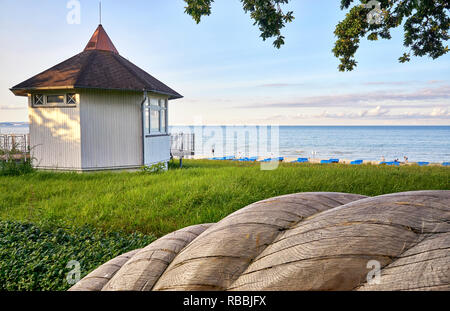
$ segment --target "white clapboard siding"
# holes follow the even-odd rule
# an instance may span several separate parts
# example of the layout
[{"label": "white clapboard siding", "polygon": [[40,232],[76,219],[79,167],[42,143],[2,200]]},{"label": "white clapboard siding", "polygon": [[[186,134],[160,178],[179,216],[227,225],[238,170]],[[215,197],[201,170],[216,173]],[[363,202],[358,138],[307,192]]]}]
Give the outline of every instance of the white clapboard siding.
[{"label": "white clapboard siding", "polygon": [[166,135],[162,136],[145,137],[145,165],[149,166],[157,163],[164,162],[169,162],[170,158],[170,136]]},{"label": "white clapboard siding", "polygon": [[31,96],[29,99],[30,145],[32,149],[31,154],[33,158],[33,164],[38,168],[46,169],[77,170],[81,170],[81,151],[80,128],[80,113],[79,106],[75,107],[60,108],[56,107],[45,107],[33,108],[31,104]]},{"label": "white clapboard siding", "polygon": [[143,93],[137,92],[126,92],[99,90],[80,90],[81,142],[81,160],[83,170],[108,169],[133,168],[141,166],[143,162],[142,139],[141,103],[143,99]]}]

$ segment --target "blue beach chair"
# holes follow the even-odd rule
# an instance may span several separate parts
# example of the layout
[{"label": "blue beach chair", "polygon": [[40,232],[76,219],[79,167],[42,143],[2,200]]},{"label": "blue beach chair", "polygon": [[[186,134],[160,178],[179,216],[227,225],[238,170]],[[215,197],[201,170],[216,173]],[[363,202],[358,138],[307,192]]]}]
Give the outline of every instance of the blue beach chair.
[{"label": "blue beach chair", "polygon": [[304,163],[309,162],[308,158],[298,158],[298,159],[292,162],[293,163]]},{"label": "blue beach chair", "polygon": [[444,166],[450,166],[450,162],[445,162],[441,164]]},{"label": "blue beach chair", "polygon": [[260,162],[266,162],[279,161],[283,161],[284,159],[284,157],[280,157],[276,158],[267,158],[263,160],[258,161]]},{"label": "blue beach chair", "polygon": [[429,162],[418,162],[416,163],[420,166],[425,166],[429,165]]},{"label": "blue beach chair", "polygon": [[350,163],[352,165],[359,165],[363,164],[363,160],[355,160]]},{"label": "blue beach chair", "polygon": [[340,160],[338,159],[329,159],[330,163],[339,163]]},{"label": "blue beach chair", "polygon": [[321,162],[319,163],[324,164],[329,164],[333,163],[329,160],[321,160]]},{"label": "blue beach chair", "polygon": [[260,162],[269,162],[273,160],[271,158],[267,158],[259,161]]},{"label": "blue beach chair", "polygon": [[239,159],[239,161],[246,162],[253,162],[257,160],[257,157],[252,157],[248,158],[250,157],[246,157],[242,159]]},{"label": "blue beach chair", "polygon": [[397,162],[394,161],[390,162],[386,162],[386,165],[393,166],[399,166],[400,164],[400,162]]}]

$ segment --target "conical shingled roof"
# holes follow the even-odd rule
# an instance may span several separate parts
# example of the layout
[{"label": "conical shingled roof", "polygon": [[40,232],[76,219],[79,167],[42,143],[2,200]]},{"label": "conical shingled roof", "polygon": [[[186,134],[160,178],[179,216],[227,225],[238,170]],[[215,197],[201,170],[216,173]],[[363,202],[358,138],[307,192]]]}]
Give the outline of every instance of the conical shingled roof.
[{"label": "conical shingled roof", "polygon": [[119,54],[117,50],[109,37],[101,24],[100,24],[88,43],[84,51],[91,50],[98,50],[109,51],[114,53]]},{"label": "conical shingled roof", "polygon": [[120,55],[112,43],[101,24],[97,29],[87,45],[84,51],[53,67],[11,88],[11,90],[15,95],[26,96],[33,91],[52,89],[97,89],[112,90],[135,91],[147,91],[167,95],[172,99],[182,98],[181,95],[166,85],[132,63]]}]

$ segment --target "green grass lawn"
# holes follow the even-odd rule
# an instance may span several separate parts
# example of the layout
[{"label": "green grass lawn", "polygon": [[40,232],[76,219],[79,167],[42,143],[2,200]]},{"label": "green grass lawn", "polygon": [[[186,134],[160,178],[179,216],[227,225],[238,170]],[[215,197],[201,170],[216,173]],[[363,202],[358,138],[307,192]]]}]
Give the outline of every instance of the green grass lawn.
[{"label": "green grass lawn", "polygon": [[64,290],[72,286],[65,280],[70,268],[66,266],[69,261],[76,260],[81,264],[81,278],[98,266],[120,254],[146,245],[162,235],[193,224],[216,222],[231,213],[253,202],[278,195],[300,192],[323,191],[357,193],[371,196],[402,191],[434,189],[450,189],[450,169],[442,167],[394,167],[363,165],[359,166],[340,165],[284,164],[274,171],[261,171],[259,164],[247,163],[191,160],[185,162],[185,169],[173,169],[160,174],[141,173],[62,173],[40,172],[19,176],[0,176],[0,290]]},{"label": "green grass lawn", "polygon": [[275,196],[298,192],[325,191],[355,193],[372,196],[389,193],[414,190],[437,189],[450,189],[450,169],[442,167],[392,167],[364,165],[360,166],[338,165],[284,164],[274,171],[262,171],[258,164],[199,160],[185,161],[185,169],[175,169],[161,174],[127,173],[52,173],[40,172],[29,175],[13,177],[0,177],[0,219],[29,222],[45,222],[64,227],[75,227],[87,224],[99,229],[109,231],[137,232],[159,236],[193,224],[215,222],[236,210],[256,201]]}]

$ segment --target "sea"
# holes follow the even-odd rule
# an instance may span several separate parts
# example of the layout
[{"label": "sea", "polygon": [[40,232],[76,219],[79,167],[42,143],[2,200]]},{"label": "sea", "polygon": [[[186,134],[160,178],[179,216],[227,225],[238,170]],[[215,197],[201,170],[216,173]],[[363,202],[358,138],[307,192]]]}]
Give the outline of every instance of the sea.
[{"label": "sea", "polygon": [[[450,162],[450,126],[278,126],[171,126],[169,130],[172,133],[195,133],[195,149],[196,157],[209,157],[234,156],[238,157],[265,156],[301,157],[326,159],[333,158],[355,160],[368,160],[377,161],[383,158],[387,161],[398,159],[403,162],[405,155],[409,162],[427,161],[439,163]],[[28,123],[10,122],[8,123],[0,123],[0,134],[28,134]]]},{"label": "sea", "polygon": [[186,133],[190,132],[195,134],[195,141],[196,157],[213,157],[212,148],[216,157],[227,156],[246,157],[259,156],[277,156],[297,158],[298,157],[328,159],[332,158],[352,160],[362,160],[379,161],[383,159],[390,161],[397,159],[403,162],[406,155],[409,162],[415,162],[422,161],[439,163],[450,162],[450,126],[281,126],[277,127],[245,126],[178,126],[170,128],[172,133],[182,132]]}]

